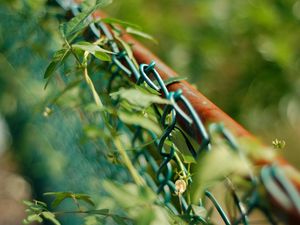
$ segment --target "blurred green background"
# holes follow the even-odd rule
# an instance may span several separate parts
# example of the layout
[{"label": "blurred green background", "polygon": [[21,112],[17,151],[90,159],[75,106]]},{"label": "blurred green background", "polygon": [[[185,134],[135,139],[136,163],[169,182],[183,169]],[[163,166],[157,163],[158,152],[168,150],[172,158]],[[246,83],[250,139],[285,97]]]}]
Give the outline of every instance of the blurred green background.
[{"label": "blurred green background", "polygon": [[197,86],[199,90],[223,110],[266,143],[270,145],[275,138],[285,140],[286,148],[281,152],[286,158],[300,169],[299,145],[300,141],[300,17],[300,1],[284,0],[245,0],[241,1],[229,0],[191,0],[187,1],[179,0],[155,0],[151,1],[137,0],[128,0],[126,1],[116,1],[107,10],[110,15],[136,23],[159,40],[159,45],[147,44],[150,48],[181,76],[187,76],[189,81]]},{"label": "blurred green background", "polygon": [[[157,45],[147,41],[142,41],[181,76],[188,77],[188,81],[197,86],[199,90],[232,117],[268,144],[276,138],[285,140],[287,146],[280,152],[292,163],[300,169],[299,147],[300,143],[300,32],[300,1],[284,0],[171,0],[116,0],[104,10],[111,16],[140,25],[144,31],[153,35],[159,41]],[[58,34],[58,22],[54,16],[60,11],[45,5],[45,0],[0,0],[0,109],[1,121],[7,124],[8,129],[3,125],[0,131],[0,151],[9,150],[2,154],[0,169],[2,176],[9,174],[21,174],[32,185],[34,197],[41,197],[42,192],[65,190],[92,192],[97,193],[98,184],[97,180],[104,176],[101,171],[105,170],[106,176],[113,177],[117,176],[114,172],[98,161],[105,161],[104,156],[97,155],[97,151],[86,151],[96,148],[92,143],[80,144],[80,124],[76,121],[76,116],[69,111],[59,111],[48,118],[43,117],[45,102],[58,88],[53,84],[44,92],[43,73],[54,51],[60,47],[61,40]],[[0,199],[0,207],[4,208],[3,199]],[[21,200],[13,198],[15,193],[10,193],[15,202]],[[2,180],[0,189],[7,184]],[[127,176],[124,170],[123,178]],[[20,224],[13,222],[5,224]]]}]

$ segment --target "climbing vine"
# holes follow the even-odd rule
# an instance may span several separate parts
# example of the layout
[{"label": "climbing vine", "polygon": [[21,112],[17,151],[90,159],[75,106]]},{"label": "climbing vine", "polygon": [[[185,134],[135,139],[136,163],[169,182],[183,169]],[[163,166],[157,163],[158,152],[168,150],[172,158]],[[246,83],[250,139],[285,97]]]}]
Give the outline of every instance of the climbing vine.
[{"label": "climbing vine", "polygon": [[[226,224],[251,224],[251,213],[256,209],[261,211],[265,220],[273,224],[277,224],[277,218],[273,215],[265,198],[266,191],[263,185],[284,176],[275,165],[261,168],[253,164],[252,159],[258,155],[261,148],[254,143],[241,142],[235,139],[222,124],[211,124],[205,127],[193,108],[180,90],[169,92],[167,88],[171,83],[180,82],[181,78],[163,80],[155,68],[155,62],[139,65],[134,57],[130,44],[125,42],[121,37],[126,33],[156,41],[150,35],[142,32],[138,26],[115,18],[98,18],[91,15],[110,1],[85,1],[80,5],[73,4],[69,9],[73,17],[67,22],[61,22],[60,29],[62,48],[56,51],[44,74],[46,82],[45,87],[54,86],[57,91],[47,101],[43,115],[47,117],[54,116],[58,110],[73,110],[83,126],[83,137],[85,141],[92,141],[100,145],[97,151],[106,157],[108,165],[113,166],[117,164],[125,170],[128,176],[125,180],[118,177],[101,181],[101,196],[91,196],[85,193],[61,192],[44,193],[49,197],[55,197],[50,206],[38,200],[24,202],[27,207],[28,217],[24,220],[25,224],[47,220],[56,225],[60,224],[59,217],[68,214],[84,216],[84,224],[89,225],[106,223],[125,224],[211,224],[220,219]],[[177,121],[179,116],[187,123],[193,125],[202,137],[200,144],[181,128]],[[69,210],[56,210],[69,199],[74,203]],[[267,149],[270,158],[275,157],[273,149]],[[185,106],[186,110],[180,109],[178,101]],[[225,190],[221,195],[215,194],[221,190]],[[220,196],[225,200],[219,201]]]}]

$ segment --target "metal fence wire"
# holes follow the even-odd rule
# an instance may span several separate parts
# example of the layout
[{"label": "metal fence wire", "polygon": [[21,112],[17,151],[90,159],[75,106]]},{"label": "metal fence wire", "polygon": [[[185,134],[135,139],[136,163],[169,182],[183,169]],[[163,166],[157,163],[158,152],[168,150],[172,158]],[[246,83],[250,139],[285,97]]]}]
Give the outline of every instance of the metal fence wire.
[{"label": "metal fence wire", "polygon": [[[179,88],[175,93],[169,91],[164,81],[156,69],[154,61],[149,64],[143,64],[136,66],[125,50],[120,47],[116,42],[112,33],[107,24],[100,21],[96,23],[92,22],[92,17],[88,17],[91,22],[89,25],[89,32],[95,40],[105,36],[111,49],[114,54],[108,70],[111,74],[107,89],[110,91],[113,83],[116,78],[125,75],[136,81],[137,86],[145,83],[151,88],[161,93],[164,98],[168,99],[172,104],[165,105],[162,111],[158,110],[159,106],[153,105],[155,111],[160,119],[160,124],[164,129],[163,134],[159,137],[153,132],[148,131],[150,136],[155,140],[155,145],[160,158],[159,162],[145,147],[140,148],[134,156],[132,160],[149,187],[151,187],[158,195],[158,199],[164,203],[175,215],[185,215],[193,225],[199,223],[208,224],[209,222],[205,216],[199,215],[185,195],[178,194],[179,201],[175,202],[173,197],[175,193],[178,193],[178,185],[187,185],[193,182],[192,177],[188,174],[188,170],[177,155],[175,147],[172,143],[172,133],[175,129],[183,137],[191,154],[196,159],[203,152],[211,150],[211,142],[207,131],[200,118],[191,104]],[[270,224],[278,224],[272,214],[263,202],[262,196],[258,189],[258,184],[262,182],[270,193],[278,189],[300,211],[299,201],[299,194],[291,183],[280,170],[280,168],[275,165],[263,167],[260,178],[251,174],[249,178],[252,187],[250,192],[239,197],[234,188],[229,185],[229,189],[237,209],[239,211],[239,215],[234,221],[230,220],[225,211],[218,202],[215,196],[208,190],[205,191],[205,195],[211,202],[219,214],[226,225],[233,224],[250,224],[249,220],[249,216],[254,210],[258,210],[262,212]],[[215,125],[211,128],[222,136],[233,151],[240,155],[243,154],[230,132],[221,125]],[[201,136],[201,143],[197,149],[190,143],[189,139],[185,133],[177,124],[178,117],[185,122],[188,126]],[[62,4],[61,1],[57,2],[67,11],[71,11],[74,17],[80,12],[80,5],[70,1],[66,4]],[[142,133],[143,128],[137,126],[132,139],[132,147],[136,148],[138,144],[144,142]],[[176,171],[176,167],[183,171],[181,175],[184,179],[180,178],[174,182],[174,171]],[[168,149],[164,147],[167,142],[171,143]]]}]

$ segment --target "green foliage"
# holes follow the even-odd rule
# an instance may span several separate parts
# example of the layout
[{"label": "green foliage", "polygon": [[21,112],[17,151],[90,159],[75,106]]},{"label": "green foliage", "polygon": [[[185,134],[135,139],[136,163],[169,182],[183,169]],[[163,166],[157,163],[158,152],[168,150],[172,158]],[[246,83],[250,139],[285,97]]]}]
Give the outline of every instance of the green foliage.
[{"label": "green foliage", "polygon": [[46,69],[45,73],[44,74],[44,79],[48,79],[47,84],[46,82],[45,88],[46,88],[50,80],[54,74],[54,73],[61,65],[68,56],[70,53],[70,49],[61,49],[56,52],[55,53],[51,62]]},{"label": "green foliage", "polygon": [[48,192],[43,195],[46,195],[55,196],[55,200],[53,201],[51,206],[54,208],[61,204],[61,202],[68,198],[72,199],[76,202],[78,201],[76,200],[81,200],[93,206],[95,206],[94,202],[92,201],[90,196],[85,194],[77,194],[70,192]]},{"label": "green foliage", "polygon": [[[30,224],[33,222],[37,222],[42,223],[44,219],[49,220],[52,224],[57,225],[61,224],[56,218],[57,215],[70,214],[68,213],[77,214],[83,214],[84,218],[84,225],[93,225],[101,223],[102,220],[110,217],[116,224],[132,224],[132,220],[137,224],[145,224],[143,225],[158,224],[164,221],[164,224],[174,224],[175,220],[177,224],[186,224],[178,218],[172,218],[168,211],[163,207],[155,204],[156,196],[149,188],[139,187],[134,184],[128,184],[121,186],[106,180],[103,184],[104,188],[110,197],[107,197],[105,201],[114,203],[116,212],[122,210],[122,214],[113,213],[110,209],[95,209],[85,210],[78,208],[78,211],[62,211],[50,212],[45,203],[38,201],[24,201],[24,203],[27,207],[28,217],[22,222],[25,224]],[[77,200],[83,200],[90,204],[94,207],[91,197],[85,194],[79,194],[67,192],[54,192],[50,193],[45,193],[45,195],[52,195],[56,197],[52,204],[53,208],[60,205],[64,199],[69,198],[73,199],[75,204],[78,206]]]},{"label": "green foliage", "polygon": [[174,77],[164,80],[164,84],[167,86],[171,84],[176,83],[180,81],[187,80],[187,78],[185,77]]},{"label": "green foliage", "polygon": [[54,214],[50,212],[42,212],[41,214],[45,219],[50,221],[55,225],[60,225],[60,222],[56,219]]},{"label": "green foliage", "polygon": [[23,220],[23,224],[30,224],[34,222],[42,223],[44,220],[48,220],[49,221],[53,224],[55,225],[59,225],[61,224],[56,218],[55,214],[49,211],[48,212],[47,206],[44,202],[36,201],[31,202],[29,201],[24,201],[24,203],[27,207],[26,211],[28,214],[27,218]]},{"label": "green foliage", "polygon": [[152,41],[156,43],[157,43],[157,40],[155,39],[150,35],[146,33],[131,27],[127,27],[126,30],[127,33],[131,34],[147,39]]},{"label": "green foliage", "polygon": [[80,6],[82,7],[82,11],[86,12],[87,11],[92,10],[94,11],[101,8],[106,6],[112,3],[112,0],[86,0],[82,2]]},{"label": "green foliage", "polygon": [[76,36],[77,33],[81,31],[91,22],[93,21],[89,20],[88,19],[88,18],[94,11],[107,5],[111,3],[111,0],[96,0],[92,1],[85,1],[81,4],[83,4],[83,12],[80,13],[74,17],[68,22],[64,23],[60,25],[60,30],[64,38],[68,40],[73,40]]},{"label": "green foliage", "polygon": [[227,176],[231,176],[233,175],[242,177],[247,175],[249,171],[248,163],[240,159],[238,155],[237,155],[229,149],[226,149],[226,145],[219,146],[214,146],[211,152],[204,157],[201,162],[198,166],[196,174],[194,177],[195,182],[194,189],[195,187],[194,195],[195,203],[200,198],[204,190],[215,185],[222,180]]},{"label": "green foliage", "polygon": [[170,101],[167,100],[160,97],[160,96],[152,94],[136,87],[137,88],[127,89],[122,88],[117,92],[111,93],[110,96],[114,98],[119,97],[127,101],[134,106],[137,106],[141,108],[146,108],[150,106],[150,105],[154,103],[161,104],[170,104]]},{"label": "green foliage", "polygon": [[101,21],[108,24],[115,25],[113,24],[118,24],[124,27],[132,27],[136,29],[141,29],[141,27],[135,24],[122,20],[115,18],[105,17],[107,18],[102,18]]},{"label": "green foliage", "polygon": [[57,198],[52,202],[52,207],[56,207],[60,205],[64,199],[69,198],[73,199],[75,204],[78,208],[78,211],[51,212],[47,209],[47,205],[43,202],[37,201],[29,202],[31,201],[24,201],[24,203],[27,207],[26,211],[29,215],[27,217],[23,222],[25,224],[30,224],[34,222],[42,223],[45,219],[49,221],[55,225],[60,225],[61,223],[56,219],[56,215],[63,214],[73,213],[74,214],[78,213],[79,214],[85,214],[85,225],[96,224],[98,223],[97,216],[108,217],[112,217],[114,220],[123,221],[124,217],[109,213],[111,211],[107,209],[101,209],[83,210],[80,208],[78,206],[77,200],[82,200],[88,203],[93,206],[95,206],[89,195],[83,194],[79,194],[67,192],[52,192],[50,193],[45,193],[45,195],[53,195]]},{"label": "green foliage", "polygon": [[89,53],[93,55],[97,58],[102,61],[111,61],[111,59],[109,55],[106,53],[113,54],[112,52],[107,50],[100,47],[96,44],[87,42],[77,42],[77,43],[72,45],[72,48],[76,49],[80,49]]},{"label": "green foliage", "polygon": [[[112,94],[107,92],[107,81],[111,76],[106,67],[113,57],[105,36],[93,43],[82,42],[81,33],[90,22],[89,16],[92,12],[110,1],[87,1],[83,3],[84,10],[70,21],[60,26],[64,44],[60,43],[57,32],[53,35],[50,30],[57,30],[57,24],[52,25],[47,19],[52,14],[43,17],[43,3],[35,4],[30,0],[28,4],[32,11],[26,11],[8,18],[20,18],[13,26],[20,30],[29,21],[35,24],[32,28],[17,37],[1,35],[1,47],[5,50],[0,59],[5,71],[0,75],[1,99],[1,110],[8,118],[13,114],[10,124],[18,123],[14,136],[26,141],[26,145],[21,144],[16,147],[24,150],[22,162],[26,171],[39,182],[37,190],[43,192],[45,186],[58,190],[75,190],[81,193],[93,193],[96,197],[94,201],[88,194],[76,194],[72,192],[53,192],[47,194],[55,197],[51,207],[57,207],[63,202],[68,207],[66,199],[72,199],[78,211],[53,212],[41,201],[26,202],[28,215],[23,223],[40,222],[47,219],[54,224],[59,224],[57,217],[62,215],[62,221],[68,214],[83,215],[85,225],[106,223],[125,224],[178,224],[197,223],[193,215],[200,215],[204,225],[212,223],[211,215],[213,211],[205,204],[197,204],[202,200],[204,189],[223,183],[229,178],[244,193],[248,193],[251,185],[243,176],[249,174],[249,169],[258,176],[257,172],[245,158],[274,157],[274,151],[263,152],[261,148],[253,143],[242,143],[245,152],[243,158],[218,136],[213,138],[214,144],[211,152],[201,156],[196,161],[188,151],[195,145],[189,136],[173,131],[170,140],[165,140],[164,147],[168,152],[172,147],[176,150],[174,156],[174,173],[170,179],[174,183],[179,180],[185,181],[186,188],[182,193],[171,190],[171,198],[180,213],[176,216],[154,192],[145,186],[145,177],[141,175],[150,169],[136,166],[132,159],[138,151],[145,150],[155,156],[155,160],[159,165],[163,159],[156,155],[156,143],[163,130],[152,107],[154,104],[165,105],[170,103],[144,85],[138,87],[126,78],[117,79],[114,83]],[[153,2],[143,2],[147,7],[142,7],[142,1],[117,2],[127,9],[138,7],[139,10],[126,10],[125,18],[135,17],[129,21],[139,18],[139,23],[148,26],[147,30],[160,33],[155,34],[163,45],[152,47],[173,66],[183,74],[194,74],[188,78],[195,81],[195,76],[201,73],[199,86],[215,100],[220,102],[225,109],[242,119],[243,110],[260,110],[267,105],[257,102],[265,89],[269,91],[265,101],[274,106],[278,96],[282,97],[285,88],[293,92],[284,77],[288,73],[292,78],[297,53],[291,42],[282,42],[278,26],[287,29],[280,20],[295,21],[287,15],[278,12],[277,6],[269,7],[271,3],[261,3],[256,6],[257,11],[247,3],[230,4],[226,1],[221,6],[215,1],[189,2],[184,4],[162,1],[166,6],[151,10]],[[116,24],[126,27],[128,33],[151,39],[151,37],[132,24],[122,20],[108,18],[101,21],[112,25],[114,37],[119,46],[134,60],[130,44],[122,41],[122,32]],[[40,57],[46,59],[54,49],[60,49],[56,52],[44,75],[48,85],[45,94],[41,94],[41,82],[33,78],[33,74],[37,74],[42,78],[40,68],[44,68],[46,63],[40,63]],[[191,203],[191,212],[182,214],[180,199],[181,193]],[[195,22],[188,23],[183,20],[174,20],[178,16],[178,4],[182,9],[182,14]],[[135,134],[136,126],[142,129],[136,145],[132,145],[131,141]],[[23,48],[25,57],[12,56],[11,52]],[[249,89],[249,96],[244,96],[231,89],[232,85],[242,92]],[[28,123],[23,125],[16,118],[23,116],[25,110]],[[45,100],[52,105],[45,106],[44,119],[39,115]],[[169,19],[159,10],[169,10],[174,18]],[[44,30],[37,38],[31,35],[31,30]],[[22,3],[10,3],[13,10],[20,10]],[[173,78],[165,81],[166,85],[182,80],[182,78]],[[293,114],[298,103],[290,103],[289,113]],[[265,80],[266,89],[255,86]],[[245,99],[245,109],[236,108]],[[274,82],[268,76],[279,73]],[[278,32],[278,37],[273,39],[271,32]],[[223,101],[224,96],[230,97],[231,101]],[[33,58],[30,51],[38,52]],[[28,59],[28,63],[24,67],[24,58]],[[154,13],[150,21],[148,13]],[[157,134],[157,140],[152,137],[153,133]],[[243,15],[250,19],[245,22]],[[262,71],[261,78],[256,72]],[[14,110],[14,101],[18,105]],[[5,28],[0,28],[2,35]],[[283,108],[288,103],[283,101]],[[236,29],[234,23],[239,23]]]},{"label": "green foliage", "polygon": [[161,130],[159,125],[154,121],[144,115],[145,116],[138,114],[133,114],[128,112],[120,111],[118,114],[119,118],[125,123],[130,125],[134,125],[139,126],[145,129],[152,131],[158,135],[160,135],[162,131]]},{"label": "green foliage", "polygon": [[[155,204],[156,199],[156,195],[153,191],[146,187],[139,187],[133,184],[119,185],[115,183],[109,182],[105,182],[104,187],[115,203],[118,207],[124,210],[127,215],[135,221],[135,224],[141,224],[148,225],[152,224],[154,225],[163,224],[186,224],[179,218],[173,218],[171,213],[163,206]],[[129,224],[125,221],[119,220],[119,217],[118,220],[114,220],[119,224]]]}]

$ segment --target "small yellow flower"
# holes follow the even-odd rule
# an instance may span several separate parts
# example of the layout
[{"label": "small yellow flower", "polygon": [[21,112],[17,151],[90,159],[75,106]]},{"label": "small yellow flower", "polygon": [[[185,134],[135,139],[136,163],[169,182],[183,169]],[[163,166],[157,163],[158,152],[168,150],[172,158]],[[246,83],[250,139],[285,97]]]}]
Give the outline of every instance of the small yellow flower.
[{"label": "small yellow flower", "polygon": [[276,137],[276,139],[272,141],[273,147],[276,149],[283,149],[284,148],[286,144],[284,140],[278,140]]}]

